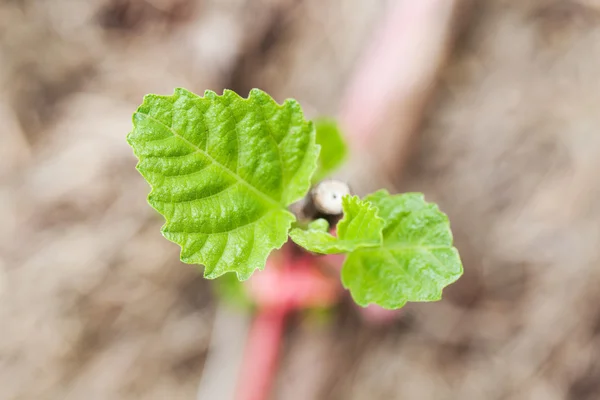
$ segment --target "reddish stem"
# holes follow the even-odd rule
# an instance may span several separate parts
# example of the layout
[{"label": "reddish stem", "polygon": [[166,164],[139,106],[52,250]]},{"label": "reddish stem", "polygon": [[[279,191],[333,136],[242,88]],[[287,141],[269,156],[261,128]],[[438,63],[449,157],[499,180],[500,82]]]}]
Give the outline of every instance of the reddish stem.
[{"label": "reddish stem", "polygon": [[268,267],[263,271],[257,272],[247,284],[247,292],[255,301],[258,307],[257,313],[251,327],[241,368],[235,400],[263,400],[268,399],[274,377],[283,333],[285,318],[292,311],[309,307],[322,307],[329,306],[337,300],[339,293],[339,282],[322,274],[316,265],[314,257],[304,254],[295,254],[291,245],[286,245],[278,257],[267,261]]},{"label": "reddish stem", "polygon": [[278,361],[278,355],[283,334],[285,318],[288,312],[287,307],[276,307],[278,308],[260,309],[253,321],[249,334],[236,395],[236,400],[268,400]]}]

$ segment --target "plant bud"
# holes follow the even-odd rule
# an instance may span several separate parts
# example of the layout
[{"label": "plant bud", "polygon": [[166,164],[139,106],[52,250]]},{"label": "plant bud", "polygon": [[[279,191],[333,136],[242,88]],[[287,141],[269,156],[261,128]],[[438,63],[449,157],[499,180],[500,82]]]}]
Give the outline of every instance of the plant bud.
[{"label": "plant bud", "polygon": [[328,215],[338,215],[342,213],[342,200],[343,196],[350,194],[350,187],[344,182],[336,180],[324,180],[312,189],[311,195],[314,206],[318,212]]}]

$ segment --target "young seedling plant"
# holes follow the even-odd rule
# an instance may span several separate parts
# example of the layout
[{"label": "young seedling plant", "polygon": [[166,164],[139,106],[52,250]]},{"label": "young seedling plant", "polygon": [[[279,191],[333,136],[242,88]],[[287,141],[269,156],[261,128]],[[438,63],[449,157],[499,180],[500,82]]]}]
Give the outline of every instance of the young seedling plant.
[{"label": "young seedling plant", "polygon": [[[204,266],[204,276],[209,279],[233,274],[241,281],[248,280],[256,270],[263,270],[271,253],[285,244],[289,239],[309,253],[346,255],[341,271],[341,282],[359,306],[375,304],[386,309],[399,309],[409,302],[440,301],[443,288],[459,279],[463,271],[458,251],[454,247],[448,219],[435,204],[426,202],[422,193],[391,194],[383,189],[362,198],[348,194],[335,198],[321,200],[341,204],[342,216],[334,229],[324,217],[305,222],[290,210],[292,205],[310,196],[309,191],[339,166],[346,149],[333,121],[325,120],[314,122],[306,120],[297,101],[290,99],[279,105],[265,92],[254,88],[246,99],[227,89],[220,95],[207,90],[202,97],[183,89],[176,89],[171,96],[147,95],[133,116],[133,129],[127,139],[139,161],[136,168],[152,187],[147,202],[167,220],[162,228],[163,236],[181,247],[181,262]],[[334,190],[328,194],[334,197],[340,193]]]}]

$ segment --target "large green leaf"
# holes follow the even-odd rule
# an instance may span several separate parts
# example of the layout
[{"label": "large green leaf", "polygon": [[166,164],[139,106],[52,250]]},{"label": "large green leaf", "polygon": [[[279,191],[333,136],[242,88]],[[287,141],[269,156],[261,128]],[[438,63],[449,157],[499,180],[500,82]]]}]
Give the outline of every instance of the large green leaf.
[{"label": "large green leaf", "polygon": [[204,277],[214,278],[228,272],[235,272],[240,279],[247,279],[255,270],[264,268],[268,254],[285,243],[291,223],[296,219],[285,207],[304,196],[308,191],[319,153],[313,125],[304,119],[300,106],[295,100],[287,100],[280,106],[267,94],[254,88],[246,100],[228,89],[220,96],[209,90],[201,97],[183,89],[176,89],[172,96],[147,95],[133,117],[134,128],[127,138],[139,160],[137,168],[153,188],[147,201],[167,219],[162,231],[165,237],[181,246],[181,258],[183,262],[205,265]]},{"label": "large green leaf", "polygon": [[380,217],[386,222],[383,231],[383,243],[380,247],[359,248],[349,254],[342,268],[342,283],[350,292],[357,304],[364,306],[373,303],[389,309],[401,308],[407,301],[435,301],[441,299],[442,289],[462,276],[463,269],[458,252],[452,245],[453,240],[447,216],[441,212],[435,204],[425,202],[423,195],[419,193],[410,193],[392,196],[382,190],[364,198],[378,208]]},{"label": "large green leaf", "polygon": [[329,226],[326,220],[321,219],[309,224],[307,231],[297,228],[291,230],[290,235],[293,241],[308,250],[316,253],[327,254],[350,252],[360,247],[381,246],[384,221],[377,216],[377,209],[368,202],[360,200],[357,196],[344,196],[342,200],[343,218],[337,225],[337,238],[328,232]]},{"label": "large green leaf", "polygon": [[321,146],[321,152],[318,161],[318,167],[313,177],[313,183],[319,182],[330,174],[342,164],[347,155],[347,146],[344,140],[341,132],[335,120],[327,118],[319,118],[314,121],[316,130],[316,143]]}]

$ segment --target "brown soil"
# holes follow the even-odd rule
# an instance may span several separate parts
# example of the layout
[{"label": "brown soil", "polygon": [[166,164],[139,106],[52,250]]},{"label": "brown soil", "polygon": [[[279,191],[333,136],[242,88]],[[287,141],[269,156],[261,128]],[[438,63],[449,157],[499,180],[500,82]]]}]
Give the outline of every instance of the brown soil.
[{"label": "brown soil", "polygon": [[[278,98],[297,97],[310,116],[335,113],[355,62],[386,2],[292,0],[144,0],[57,0],[50,2],[19,0],[0,4],[0,113],[2,128],[0,158],[0,400],[58,399],[194,399],[209,345],[214,303],[210,285],[192,268],[177,262],[177,248],[159,236],[160,220],[144,202],[148,188],[134,169],[135,160],[123,138],[130,128],[130,115],[146,92],[170,93],[176,85],[197,91],[227,87],[243,92],[256,85]],[[362,322],[348,302],[324,324],[307,317],[296,317],[289,331],[274,399],[559,399],[590,400],[600,398],[600,245],[600,80],[600,4],[594,0],[475,2],[426,114],[419,141],[405,170],[397,174],[397,190],[421,190],[449,214],[465,266],[465,277],[446,291],[444,302],[408,306],[393,327],[373,327]]]}]

